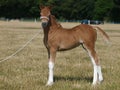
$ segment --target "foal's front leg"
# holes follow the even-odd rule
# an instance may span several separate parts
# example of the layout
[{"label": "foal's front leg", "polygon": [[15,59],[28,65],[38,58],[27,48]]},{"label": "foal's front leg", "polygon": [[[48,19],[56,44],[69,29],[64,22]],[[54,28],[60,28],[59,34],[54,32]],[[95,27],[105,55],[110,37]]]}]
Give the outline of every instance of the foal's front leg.
[{"label": "foal's front leg", "polygon": [[50,56],[48,66],[49,70],[49,74],[48,79],[47,86],[51,86],[53,83],[53,73],[54,65],[56,54],[56,50],[52,48],[50,50]]}]

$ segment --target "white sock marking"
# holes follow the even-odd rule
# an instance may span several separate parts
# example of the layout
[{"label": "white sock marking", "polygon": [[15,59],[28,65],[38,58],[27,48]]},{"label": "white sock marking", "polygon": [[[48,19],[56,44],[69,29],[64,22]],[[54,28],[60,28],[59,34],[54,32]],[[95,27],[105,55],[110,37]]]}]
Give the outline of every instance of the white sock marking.
[{"label": "white sock marking", "polygon": [[94,86],[97,82],[97,67],[98,66],[94,65],[94,71],[93,80],[93,84]]},{"label": "white sock marking", "polygon": [[101,66],[97,66],[98,70],[99,79],[100,83],[103,79],[102,73],[101,70]]},{"label": "white sock marking", "polygon": [[91,55],[89,51],[88,52],[90,57],[94,68],[93,81],[93,85],[95,85],[99,79],[99,83],[100,82],[104,79],[103,78],[101,70],[101,66],[97,66],[94,59]]},{"label": "white sock marking", "polygon": [[47,85],[52,85],[53,83],[53,73],[54,63],[51,61],[49,61],[49,66],[48,64],[49,70],[49,75]]},{"label": "white sock marking", "polygon": [[93,84],[94,86],[97,82],[97,75],[98,69],[96,65],[95,61],[90,52],[89,50],[88,52],[92,62],[94,71],[93,76]]}]

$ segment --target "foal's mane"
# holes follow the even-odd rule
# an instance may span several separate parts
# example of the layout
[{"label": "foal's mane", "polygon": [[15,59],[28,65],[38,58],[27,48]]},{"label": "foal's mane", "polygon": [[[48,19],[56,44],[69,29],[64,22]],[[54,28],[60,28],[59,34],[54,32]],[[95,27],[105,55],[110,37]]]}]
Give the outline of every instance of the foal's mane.
[{"label": "foal's mane", "polygon": [[59,28],[63,26],[59,23],[57,21],[56,17],[54,15],[50,15],[51,18],[54,19],[55,23],[56,22],[58,28]]}]

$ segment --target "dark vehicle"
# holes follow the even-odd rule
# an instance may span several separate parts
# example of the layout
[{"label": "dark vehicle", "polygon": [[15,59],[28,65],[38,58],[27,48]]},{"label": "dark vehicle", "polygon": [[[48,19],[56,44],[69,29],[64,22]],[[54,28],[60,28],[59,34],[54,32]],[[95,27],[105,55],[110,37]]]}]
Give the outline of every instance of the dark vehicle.
[{"label": "dark vehicle", "polygon": [[81,23],[82,24],[89,24],[89,20],[85,19],[86,20],[82,20]]},{"label": "dark vehicle", "polygon": [[96,24],[96,25],[100,24],[104,24],[104,22],[102,21],[94,20],[90,20],[84,19],[86,20],[82,20],[81,23],[82,24]]}]

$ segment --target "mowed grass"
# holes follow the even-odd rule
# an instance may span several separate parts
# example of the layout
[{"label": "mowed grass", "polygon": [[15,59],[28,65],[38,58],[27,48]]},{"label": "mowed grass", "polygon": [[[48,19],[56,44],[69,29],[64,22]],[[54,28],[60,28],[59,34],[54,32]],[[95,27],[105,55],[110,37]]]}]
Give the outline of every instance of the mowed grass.
[{"label": "mowed grass", "polygon": [[[36,22],[18,22],[14,21],[12,22],[8,22],[0,21],[0,60],[1,60],[12,54],[28,41],[33,36],[41,29],[41,33],[26,47],[20,52],[11,58],[4,62],[0,62],[0,90],[120,90],[120,25],[108,24],[103,25],[99,25],[99,27],[103,28],[108,34],[109,35],[111,40],[111,44],[105,44],[105,43],[100,35],[98,35],[98,39],[96,43],[96,50],[99,56],[101,63],[104,80],[101,84],[102,85],[97,85],[96,87],[92,87],[93,69],[90,59],[86,51],[80,46],[72,50],[63,52],[58,52],[57,54],[54,71],[54,76],[55,82],[53,86],[49,87],[45,86],[47,81],[48,75],[48,61],[46,48],[44,47],[43,40],[43,33],[40,22],[34,23]],[[78,23],[62,23],[63,26],[66,27],[70,28],[74,26],[80,24]]]}]

